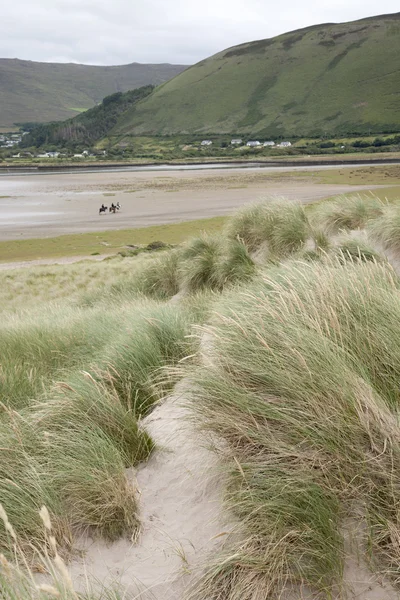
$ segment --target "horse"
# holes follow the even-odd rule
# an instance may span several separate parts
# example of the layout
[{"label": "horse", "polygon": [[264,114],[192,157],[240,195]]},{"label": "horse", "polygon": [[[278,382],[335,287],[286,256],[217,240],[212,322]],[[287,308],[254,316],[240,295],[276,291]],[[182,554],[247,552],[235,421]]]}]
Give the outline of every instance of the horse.
[{"label": "horse", "polygon": [[117,208],[112,202],[112,204],[109,209],[110,214],[112,211],[115,215]]},{"label": "horse", "polygon": [[121,206],[119,202],[117,202],[116,207],[117,210],[119,211],[121,208]]},{"label": "horse", "polygon": [[101,213],[105,213],[107,212],[107,208],[109,208],[103,204],[99,209],[99,216]]}]

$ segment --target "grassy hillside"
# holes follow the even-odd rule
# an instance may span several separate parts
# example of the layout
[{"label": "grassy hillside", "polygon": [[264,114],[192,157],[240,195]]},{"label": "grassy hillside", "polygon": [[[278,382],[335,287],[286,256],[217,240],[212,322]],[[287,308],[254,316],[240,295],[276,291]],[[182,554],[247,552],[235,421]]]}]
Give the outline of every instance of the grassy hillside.
[{"label": "grassy hillside", "polygon": [[151,96],[123,115],[114,131],[116,135],[126,134],[217,133],[246,133],[275,138],[280,136],[383,132],[400,130],[400,71],[398,59],[400,48],[400,13],[370,18],[350,23],[317,25],[268,39],[245,44],[228,49],[195,65],[173,79],[157,88]]},{"label": "grassy hillside", "polygon": [[121,66],[92,66],[76,64],[61,64],[43,63],[14,59],[0,59],[0,127],[5,128],[20,122],[45,122],[66,119],[92,107],[106,96],[116,92],[128,90],[150,84],[159,84],[175,76],[187,67],[180,65],[160,64],[156,65],[135,63]]},{"label": "grassy hillside", "polygon": [[72,118],[65,121],[46,124],[39,124],[32,128],[29,135],[24,135],[21,143],[21,147],[38,146],[45,144],[61,144],[70,143],[74,144],[85,143],[92,143],[107,135],[109,131],[117,122],[119,116],[137,102],[153,92],[154,86],[148,85],[125,92],[117,92],[104,98],[100,104]]}]

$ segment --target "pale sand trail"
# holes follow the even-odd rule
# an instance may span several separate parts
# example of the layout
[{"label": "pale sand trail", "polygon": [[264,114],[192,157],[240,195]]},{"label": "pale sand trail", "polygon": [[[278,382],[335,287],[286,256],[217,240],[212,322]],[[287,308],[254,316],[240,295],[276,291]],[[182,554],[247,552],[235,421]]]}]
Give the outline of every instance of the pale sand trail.
[{"label": "pale sand trail", "polygon": [[199,436],[188,419],[189,410],[181,405],[181,399],[175,395],[159,406],[142,422],[158,446],[149,461],[138,468],[137,483],[139,490],[139,503],[142,532],[136,544],[124,539],[110,545],[98,540],[83,539],[79,545],[86,550],[84,562],[74,561],[70,569],[74,581],[78,588],[84,588],[86,575],[95,577],[97,581],[118,580],[131,597],[143,600],[183,600],[184,592],[201,570],[211,552],[221,548],[229,530],[222,509],[224,479],[219,471],[215,455],[207,446],[207,441]]},{"label": "pale sand trail", "polygon": [[[79,548],[84,550],[84,559],[74,561],[69,568],[77,589],[85,589],[86,580],[93,577],[101,583],[118,582],[130,600],[185,600],[187,592],[201,574],[209,561],[214,559],[235,528],[222,505],[225,482],[216,455],[190,423],[190,411],[181,404],[181,398],[175,395],[159,406],[142,422],[158,446],[151,458],[137,470],[137,485],[132,472],[132,483],[138,486],[142,533],[137,543],[124,539],[108,545],[102,541],[86,538],[80,541]],[[363,559],[357,540],[360,536],[356,522],[344,525],[346,558],[344,569],[343,587],[331,600],[398,600],[400,595],[389,583],[371,572]],[[320,596],[305,588],[296,587],[283,593],[279,600],[320,600]]]},{"label": "pale sand trail", "polygon": [[[38,237],[50,237],[70,233],[79,233],[149,226],[230,214],[242,204],[254,201],[262,197],[285,197],[307,203],[342,193],[386,186],[359,186],[320,184],[303,178],[301,171],[276,173],[269,171],[232,169],[228,171],[218,170],[160,172],[98,173],[79,173],[9,177],[0,177],[0,240],[22,239]],[[98,209],[101,204],[109,205],[120,201],[122,208],[120,213],[98,215]]]}]

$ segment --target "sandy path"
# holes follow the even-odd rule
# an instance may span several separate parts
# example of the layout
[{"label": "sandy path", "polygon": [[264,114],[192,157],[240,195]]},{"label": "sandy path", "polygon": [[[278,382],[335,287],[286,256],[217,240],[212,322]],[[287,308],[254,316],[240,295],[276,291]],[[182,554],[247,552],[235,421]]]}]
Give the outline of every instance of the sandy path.
[{"label": "sandy path", "polygon": [[[178,397],[171,397],[142,422],[158,446],[148,463],[142,465],[136,474],[140,497],[140,515],[143,531],[137,544],[124,539],[110,545],[98,540],[85,539],[80,542],[85,554],[85,561],[76,561],[69,567],[75,586],[83,591],[88,577],[105,584],[118,582],[128,597],[137,600],[184,600],[188,589],[195,582],[210,558],[214,558],[232,529],[222,508],[222,499],[225,483],[218,466],[216,455],[208,449],[190,424],[188,410],[181,405]],[[357,540],[364,535],[355,521],[345,524],[345,560],[342,589],[333,595],[333,600],[398,600],[400,596],[390,583],[371,573],[362,557],[364,553]],[[307,588],[294,586],[283,593],[281,600],[317,600],[321,597]]]},{"label": "sandy path", "polygon": [[[305,178],[300,169],[272,170],[232,169],[228,170],[180,171],[169,172],[81,173],[0,177],[0,240],[22,239],[36,237],[48,237],[64,234],[148,226],[229,214],[244,203],[254,201],[263,196],[281,196],[306,202],[310,202],[332,195],[365,189],[365,186],[331,185],[314,183],[309,175]],[[98,208],[103,203],[107,205],[120,202],[122,209],[120,213],[99,215]]]},{"label": "sandy path", "polygon": [[144,425],[158,446],[151,459],[138,470],[137,479],[140,495],[140,517],[143,529],[139,542],[135,545],[126,539],[110,545],[98,541],[86,540],[83,546],[86,550],[85,563],[76,562],[70,567],[75,584],[84,586],[86,574],[93,576],[99,581],[116,580],[120,581],[124,589],[140,600],[182,600],[184,591],[195,578],[210,553],[221,546],[225,537],[226,528],[221,508],[224,479],[217,472],[215,454],[207,449],[188,421],[188,411],[180,405],[179,399],[172,397],[156,409],[144,421]]}]

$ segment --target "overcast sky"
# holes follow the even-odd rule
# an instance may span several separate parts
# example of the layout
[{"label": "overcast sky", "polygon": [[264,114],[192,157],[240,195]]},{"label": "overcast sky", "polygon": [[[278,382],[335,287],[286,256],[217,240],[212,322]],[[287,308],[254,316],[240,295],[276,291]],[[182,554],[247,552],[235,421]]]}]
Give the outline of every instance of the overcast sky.
[{"label": "overcast sky", "polygon": [[1,16],[0,57],[25,59],[50,62],[74,62],[109,65],[126,64],[130,62],[192,64],[230,46],[253,40],[266,38],[312,24],[349,21],[369,16],[399,11],[399,0],[284,0],[280,2],[273,0],[11,0],[2,3]]}]

